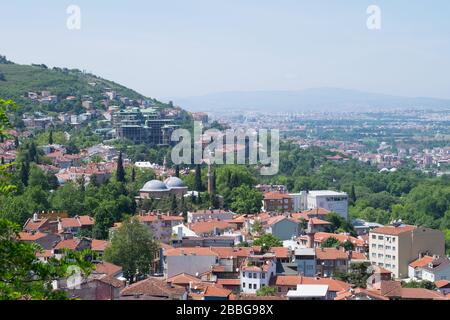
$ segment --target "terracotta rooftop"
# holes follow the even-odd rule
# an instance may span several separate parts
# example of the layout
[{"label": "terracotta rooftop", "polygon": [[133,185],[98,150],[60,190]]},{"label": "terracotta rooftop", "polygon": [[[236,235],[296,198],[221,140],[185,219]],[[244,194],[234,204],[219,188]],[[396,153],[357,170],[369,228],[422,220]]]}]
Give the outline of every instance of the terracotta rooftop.
[{"label": "terracotta rooftop", "polygon": [[426,266],[433,261],[433,257],[429,256],[425,256],[423,257],[418,259],[409,264],[409,266],[413,268],[420,267],[424,267]]},{"label": "terracotta rooftop", "polygon": [[397,226],[399,227],[391,226],[387,226],[376,228],[371,231],[371,233],[376,233],[390,235],[398,235],[405,232],[409,232],[417,228],[416,226],[406,225],[402,226]]},{"label": "terracotta rooftop", "polygon": [[167,256],[179,256],[187,255],[208,256],[217,256],[217,253],[213,252],[211,248],[201,247],[185,247],[181,248],[177,248],[166,250],[164,251],[164,255]]},{"label": "terracotta rooftop", "polygon": [[19,235],[19,240],[24,241],[35,241],[44,237],[48,235],[46,233],[38,232],[34,233],[20,232]]},{"label": "terracotta rooftop", "polygon": [[276,276],[274,281],[274,285],[279,286],[285,286],[294,287],[297,285],[329,285],[329,291],[337,292],[350,289],[351,285],[345,282],[331,278],[310,277],[296,276]]},{"label": "terracotta rooftop", "polygon": [[202,281],[198,278],[192,275],[186,273],[182,273],[180,274],[179,274],[167,279],[166,281],[169,283],[176,285],[188,285],[191,283],[197,283]]},{"label": "terracotta rooftop", "polygon": [[347,253],[342,249],[332,248],[316,248],[315,250],[316,254],[316,258],[320,260],[346,260],[349,258]]},{"label": "terracotta rooftop", "polygon": [[277,192],[266,192],[268,193],[264,193],[264,200],[275,200],[290,199],[292,198],[289,194]]},{"label": "terracotta rooftop", "polygon": [[129,296],[142,295],[158,297],[169,297],[182,295],[186,292],[185,288],[180,286],[174,285],[169,285],[161,279],[155,278],[149,278],[133,284],[122,290],[121,293],[122,296]]},{"label": "terracotta rooftop", "polygon": [[118,274],[119,273],[122,271],[122,267],[116,265],[108,262],[103,262],[95,265],[95,269],[94,273],[97,273],[109,275],[109,276]]}]

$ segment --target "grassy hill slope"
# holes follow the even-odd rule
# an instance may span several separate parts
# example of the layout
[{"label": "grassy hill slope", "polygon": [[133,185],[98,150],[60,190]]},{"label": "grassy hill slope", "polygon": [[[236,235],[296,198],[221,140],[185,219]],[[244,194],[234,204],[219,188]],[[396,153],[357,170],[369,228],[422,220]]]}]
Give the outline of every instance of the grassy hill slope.
[{"label": "grassy hill slope", "polygon": [[[18,102],[24,112],[33,110],[62,112],[63,111],[71,111],[70,105],[81,104],[81,99],[83,95],[93,96],[94,107],[100,107],[100,101],[104,99],[105,88],[109,88],[117,92],[120,96],[129,98],[135,100],[144,99],[153,101],[156,106],[165,107],[166,105],[158,101],[146,97],[132,90],[114,82],[89,74],[84,73],[76,69],[56,68],[50,69],[43,65],[21,65],[9,62],[5,58],[0,56],[0,97],[7,99],[13,99]],[[44,106],[27,98],[26,96],[28,92],[39,92],[45,90],[50,91],[52,95],[57,95],[61,102],[53,106]],[[68,96],[73,96],[77,97],[76,102],[63,101]]]}]

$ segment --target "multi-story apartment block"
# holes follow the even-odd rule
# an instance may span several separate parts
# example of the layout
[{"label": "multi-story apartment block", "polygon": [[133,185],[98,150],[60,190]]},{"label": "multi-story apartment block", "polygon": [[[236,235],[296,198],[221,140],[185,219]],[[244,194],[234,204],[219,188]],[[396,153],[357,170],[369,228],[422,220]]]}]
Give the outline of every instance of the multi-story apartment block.
[{"label": "multi-story apartment block", "polygon": [[265,193],[264,196],[263,203],[264,211],[269,212],[292,212],[293,208],[292,203],[292,198],[289,194],[277,192],[268,192],[270,193]]},{"label": "multi-story apartment block", "polygon": [[113,113],[113,124],[118,138],[125,138],[137,143],[146,143],[156,145],[166,145],[170,144],[170,135],[178,126],[171,124],[173,120],[171,119],[162,119],[156,110],[152,108],[142,109],[135,107],[123,110]]},{"label": "multi-story apartment block", "polygon": [[396,225],[382,227],[371,230],[369,234],[369,258],[371,263],[387,269],[392,272],[394,278],[404,278],[408,277],[408,265],[413,261],[424,255],[436,255],[443,256],[445,252],[445,243],[443,233],[437,230],[415,226],[394,224]]},{"label": "multi-story apartment block", "polygon": [[343,218],[347,219],[348,215],[348,197],[347,193],[325,190],[308,191],[306,195],[307,200],[306,201],[307,205],[306,209],[323,208],[340,214]]}]

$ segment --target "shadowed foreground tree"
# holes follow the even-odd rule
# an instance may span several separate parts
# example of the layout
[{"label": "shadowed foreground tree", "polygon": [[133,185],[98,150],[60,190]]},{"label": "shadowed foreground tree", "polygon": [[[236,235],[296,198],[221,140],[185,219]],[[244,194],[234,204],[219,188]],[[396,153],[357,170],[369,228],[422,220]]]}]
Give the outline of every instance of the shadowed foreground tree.
[{"label": "shadowed foreground tree", "polygon": [[19,241],[19,236],[20,226],[12,222],[5,219],[0,219],[0,300],[56,300],[67,299],[66,293],[61,290],[53,290],[52,283],[55,280],[70,277],[76,269],[81,271],[82,275],[87,276],[93,270],[93,264],[85,258],[92,257],[92,252],[88,251],[76,252],[67,250],[61,259],[51,258],[45,263],[40,261],[36,256],[36,252],[41,252],[42,248],[37,245]]},{"label": "shadowed foreground tree", "polygon": [[112,236],[111,244],[104,252],[104,260],[118,265],[123,268],[124,277],[131,283],[139,280],[150,274],[151,270],[151,265],[158,249],[158,245],[153,236],[148,228],[140,223],[136,217],[124,221],[121,227],[116,230]]}]

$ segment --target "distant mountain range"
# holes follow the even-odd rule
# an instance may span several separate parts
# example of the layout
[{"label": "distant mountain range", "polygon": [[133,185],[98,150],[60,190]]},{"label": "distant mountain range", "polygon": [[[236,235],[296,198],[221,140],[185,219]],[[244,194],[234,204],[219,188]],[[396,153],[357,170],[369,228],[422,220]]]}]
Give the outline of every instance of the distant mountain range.
[{"label": "distant mountain range", "polygon": [[209,94],[201,96],[173,99],[175,103],[190,111],[202,111],[221,112],[241,110],[255,110],[269,112],[289,112],[316,111],[326,112],[347,111],[383,111],[397,109],[450,109],[450,99],[442,99],[423,97],[405,97],[343,89],[335,88],[314,88],[300,91],[262,91],[240,92],[222,92]]}]

